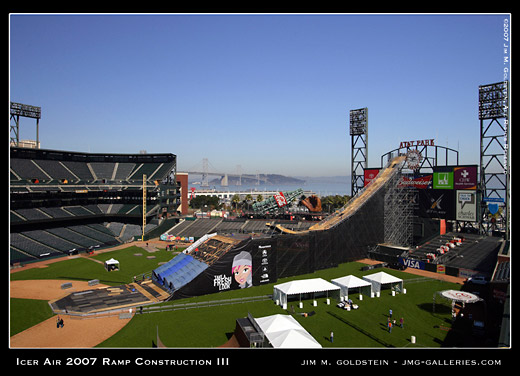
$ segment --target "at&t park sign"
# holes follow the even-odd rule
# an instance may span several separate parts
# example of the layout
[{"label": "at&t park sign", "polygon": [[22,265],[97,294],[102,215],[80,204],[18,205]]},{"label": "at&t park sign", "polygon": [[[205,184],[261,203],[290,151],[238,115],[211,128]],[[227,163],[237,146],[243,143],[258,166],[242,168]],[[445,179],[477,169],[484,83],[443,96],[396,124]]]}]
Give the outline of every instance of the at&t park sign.
[{"label": "at&t park sign", "polygon": [[401,141],[400,144],[399,149],[404,148],[408,148],[416,146],[416,147],[421,146],[435,146],[434,139],[424,139],[426,140],[406,141]]}]

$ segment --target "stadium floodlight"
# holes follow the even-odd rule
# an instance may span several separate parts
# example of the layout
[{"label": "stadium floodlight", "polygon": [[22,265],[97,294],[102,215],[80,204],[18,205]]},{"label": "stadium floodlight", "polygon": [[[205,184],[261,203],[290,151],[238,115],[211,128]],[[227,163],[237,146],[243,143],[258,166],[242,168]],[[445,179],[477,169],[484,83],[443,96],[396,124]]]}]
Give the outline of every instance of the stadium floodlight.
[{"label": "stadium floodlight", "polygon": [[486,85],[479,86],[479,119],[481,120],[503,118],[507,117],[508,107],[508,81]]},{"label": "stadium floodlight", "polygon": [[38,119],[42,118],[41,117],[41,107],[33,106],[14,102],[10,102],[10,111],[11,115],[15,115],[20,116]]},{"label": "stadium floodlight", "polygon": [[350,124],[351,146],[351,195],[353,196],[364,187],[364,169],[367,168],[368,152],[368,109],[366,108],[350,110]]},{"label": "stadium floodlight", "polygon": [[39,148],[39,121],[41,117],[41,107],[23,104],[15,102],[10,102],[10,120],[14,120],[14,124],[10,124],[10,133],[12,134],[10,138],[10,144],[17,147],[20,145],[19,134],[19,126],[20,124],[19,120],[20,116],[30,118],[36,119],[36,148]]},{"label": "stadium floodlight", "polygon": [[350,135],[361,135],[367,133],[368,119],[368,108],[361,108],[363,109],[350,110]]}]

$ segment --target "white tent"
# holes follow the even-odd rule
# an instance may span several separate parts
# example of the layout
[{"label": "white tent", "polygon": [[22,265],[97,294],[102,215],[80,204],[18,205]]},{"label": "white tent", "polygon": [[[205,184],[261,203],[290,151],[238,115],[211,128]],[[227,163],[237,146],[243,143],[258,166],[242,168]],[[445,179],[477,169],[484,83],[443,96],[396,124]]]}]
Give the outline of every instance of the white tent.
[{"label": "white tent", "polygon": [[443,296],[443,297],[448,299],[451,300],[463,303],[474,303],[482,300],[480,297],[474,294],[467,292],[463,291],[451,290],[445,290],[439,293]]},{"label": "white tent", "polygon": [[301,294],[316,293],[321,293],[326,292],[328,297],[328,292],[332,291],[339,295],[340,287],[320,278],[313,278],[315,279],[297,280],[288,282],[274,286],[273,293],[273,300],[278,301],[282,305],[287,304],[287,299],[289,295],[299,295],[301,300]]},{"label": "white tent", "polygon": [[276,332],[293,329],[302,329],[301,324],[291,316],[289,315],[276,314],[270,316],[259,318],[255,318],[255,320],[260,327],[264,333],[271,333]]},{"label": "white tent", "polygon": [[290,315],[284,315],[279,314],[275,315],[254,319],[273,347],[278,348],[321,348],[320,344]]},{"label": "white tent", "polygon": [[439,295],[443,298],[450,300],[452,303],[452,313],[453,315],[454,304],[455,302],[460,303],[464,306],[467,304],[483,301],[483,299],[476,295],[469,292],[464,291],[452,290],[446,290],[438,292],[434,293],[433,306],[433,312],[435,312],[436,297]]},{"label": "white tent", "polygon": [[383,285],[391,285],[391,289],[399,292],[403,290],[403,280],[391,275],[384,272],[379,272],[364,276],[363,275],[363,279],[370,282],[372,285],[372,291],[376,293],[381,291]]},{"label": "white tent", "polygon": [[323,347],[305,330],[292,329],[287,331],[271,333],[267,335],[268,338],[272,346],[276,348],[319,348]]},{"label": "white tent", "polygon": [[331,280],[331,282],[341,288],[341,296],[348,296],[349,290],[358,289],[359,293],[370,296],[372,290],[372,286],[371,282],[364,280],[352,275],[342,277]]},{"label": "white tent", "polygon": [[119,269],[119,261],[118,261],[113,258],[112,258],[104,262],[105,269],[108,271],[117,270]]}]

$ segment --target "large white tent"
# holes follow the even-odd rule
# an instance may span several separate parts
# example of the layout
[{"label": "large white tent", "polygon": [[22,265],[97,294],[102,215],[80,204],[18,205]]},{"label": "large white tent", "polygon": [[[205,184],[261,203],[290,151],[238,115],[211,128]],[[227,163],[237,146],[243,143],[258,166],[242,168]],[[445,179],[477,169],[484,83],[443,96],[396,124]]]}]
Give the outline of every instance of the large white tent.
[{"label": "large white tent", "polygon": [[370,296],[372,290],[372,286],[371,282],[364,280],[353,275],[350,275],[330,280],[331,282],[341,288],[341,296],[347,297],[350,290],[358,289],[358,293],[365,295]]},{"label": "large white tent", "polygon": [[312,293],[321,293],[326,292],[328,297],[328,292],[334,292],[339,295],[340,287],[320,278],[313,278],[315,279],[297,280],[288,282],[274,286],[273,293],[273,300],[278,301],[280,305],[287,304],[288,295],[299,295],[301,300],[301,295]]},{"label": "large white tent", "polygon": [[275,315],[254,319],[273,347],[278,348],[321,348],[322,346],[290,315],[285,315],[277,314]]},{"label": "large white tent", "polygon": [[389,285],[394,290],[399,292],[403,290],[403,280],[384,272],[379,272],[369,275],[363,276],[363,279],[370,282],[372,285],[372,291],[376,293],[380,292],[383,285]]}]

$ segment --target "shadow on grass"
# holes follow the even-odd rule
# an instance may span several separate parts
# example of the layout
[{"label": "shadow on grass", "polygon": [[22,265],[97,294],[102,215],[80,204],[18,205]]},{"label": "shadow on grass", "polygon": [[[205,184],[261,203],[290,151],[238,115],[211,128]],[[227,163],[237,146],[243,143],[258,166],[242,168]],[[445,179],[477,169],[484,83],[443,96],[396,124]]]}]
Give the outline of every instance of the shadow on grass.
[{"label": "shadow on grass", "polygon": [[332,312],[327,312],[328,314],[344,323],[348,325],[359,332],[370,338],[380,344],[386,347],[396,347],[379,338],[375,337],[375,336],[356,325],[348,321]]},{"label": "shadow on grass", "polygon": [[438,303],[434,305],[433,303],[423,303],[418,305],[419,308],[425,311],[430,313],[435,314],[435,313],[440,315],[447,314],[451,312],[451,307],[447,306],[448,305]]}]

